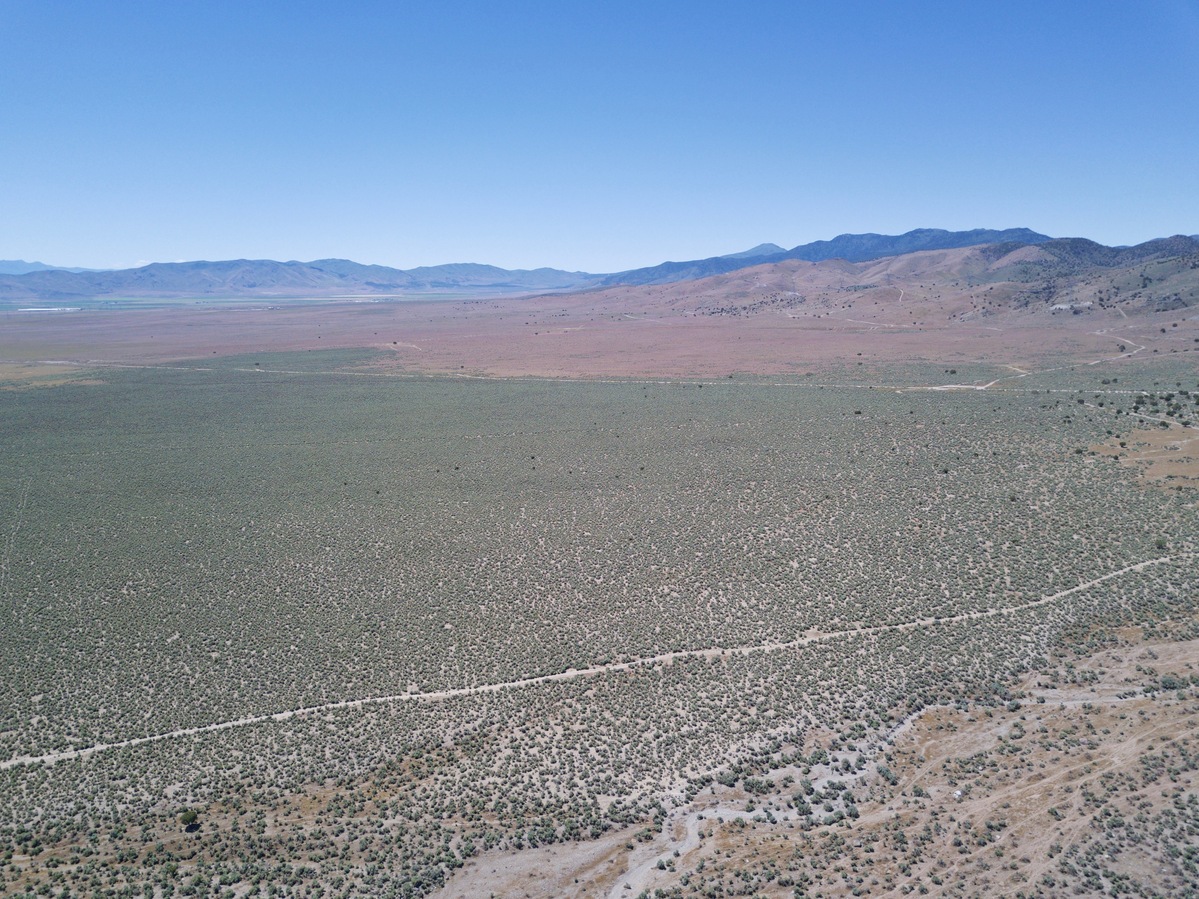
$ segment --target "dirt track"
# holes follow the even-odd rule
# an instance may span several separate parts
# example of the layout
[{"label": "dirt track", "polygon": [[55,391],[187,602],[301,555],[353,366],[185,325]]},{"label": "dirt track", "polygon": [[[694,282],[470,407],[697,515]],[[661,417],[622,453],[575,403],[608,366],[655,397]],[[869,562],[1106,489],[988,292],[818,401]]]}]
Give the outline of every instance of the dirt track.
[{"label": "dirt track", "polygon": [[439,691],[413,692],[344,700],[336,702],[229,720],[142,737],[34,756],[15,757],[0,762],[0,770],[23,765],[49,764],[72,759],[85,758],[100,752],[216,732],[273,721],[284,721],[294,717],[338,710],[409,701],[437,701],[457,697],[483,694],[652,666],[683,658],[710,658],[728,654],[779,651],[846,636],[858,636],[891,631],[905,631],[934,625],[984,619],[1040,606],[1093,587],[1124,574],[1181,558],[1191,558],[1190,553],[1176,557],[1166,556],[1135,563],[1078,585],[1020,605],[938,618],[924,618],[901,623],[851,629],[807,636],[791,641],[724,648],[720,647],[670,652],[628,662],[613,663],[487,685]]}]

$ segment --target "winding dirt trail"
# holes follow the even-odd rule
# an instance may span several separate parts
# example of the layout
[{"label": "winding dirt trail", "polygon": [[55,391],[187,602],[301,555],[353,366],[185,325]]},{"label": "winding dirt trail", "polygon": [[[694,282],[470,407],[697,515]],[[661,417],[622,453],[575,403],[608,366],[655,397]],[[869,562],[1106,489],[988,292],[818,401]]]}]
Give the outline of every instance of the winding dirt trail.
[{"label": "winding dirt trail", "polygon": [[[921,389],[936,391],[972,390],[985,391],[1002,382],[1017,381],[1024,378],[1042,375],[1060,371],[1073,369],[1085,365],[1090,366],[1132,357],[1146,349],[1145,345],[1138,344],[1130,339],[1125,338],[1126,344],[1132,344],[1137,348],[1130,352],[1124,351],[1115,356],[1104,357],[1084,362],[1080,362],[1033,371],[1025,371],[1009,364],[1007,367],[1016,369],[1019,374],[996,378],[982,385],[972,384],[951,384],[925,387]],[[1101,330],[1092,333],[1102,336],[1106,331]]]},{"label": "winding dirt trail", "polygon": [[859,636],[991,618],[1045,605],[1124,575],[1177,559],[1192,558],[1197,554],[1186,553],[1141,561],[1105,574],[1091,580],[1023,604],[935,618],[927,617],[904,622],[813,634],[793,640],[742,646],[673,651],[630,661],[612,663],[486,685],[425,692],[410,692],[345,700],[179,729],[158,734],[33,756],[20,756],[0,761],[0,771],[24,765],[53,764],[60,761],[86,758],[101,752],[216,732],[312,714],[408,701],[437,701],[460,697],[478,695],[653,666],[685,658],[705,658],[787,650],[843,637]]}]

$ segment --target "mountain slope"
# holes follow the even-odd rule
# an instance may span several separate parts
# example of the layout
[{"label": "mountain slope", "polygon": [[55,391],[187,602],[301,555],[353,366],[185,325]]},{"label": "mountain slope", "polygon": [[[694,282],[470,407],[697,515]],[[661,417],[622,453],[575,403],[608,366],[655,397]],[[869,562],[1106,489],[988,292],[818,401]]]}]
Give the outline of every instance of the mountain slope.
[{"label": "mountain slope", "polygon": [[785,258],[809,261],[822,261],[830,259],[843,259],[850,262],[863,262],[875,259],[925,250],[951,249],[996,243],[1012,243],[1035,244],[1047,242],[1052,238],[1026,228],[1000,230],[980,229],[954,232],[938,229],[918,229],[896,236],[873,234],[844,234],[828,241],[818,241],[797,247],[784,254]]},{"label": "mountain slope", "polygon": [[603,286],[664,284],[728,273],[764,262],[794,259],[814,262],[835,259],[860,262],[924,250],[959,248],[984,244],[1011,242],[1034,244],[1046,242],[1052,238],[1026,228],[1000,230],[979,229],[955,232],[938,229],[919,229],[895,236],[876,234],[844,234],[830,240],[812,242],[766,257],[737,254],[680,262],[666,262],[656,266],[613,274],[603,279]]},{"label": "mountain slope", "polygon": [[813,262],[796,259],[770,261],[690,281],[650,285],[618,285],[586,294],[596,313],[608,308],[635,308],[641,315],[718,316],[742,318],[760,316],[765,320],[841,320],[889,328],[922,327],[932,322],[962,322],[1035,315],[1101,315],[1107,310],[1128,317],[1199,307],[1199,241],[1175,236],[1125,248],[1112,248],[1077,239],[1052,240],[1037,244],[1007,243],[922,251],[861,262],[836,258]]},{"label": "mountain slope", "polygon": [[779,246],[773,243],[762,243],[750,249],[737,253],[724,254],[721,258],[732,259],[748,259],[778,255],[786,252],[785,248]]}]

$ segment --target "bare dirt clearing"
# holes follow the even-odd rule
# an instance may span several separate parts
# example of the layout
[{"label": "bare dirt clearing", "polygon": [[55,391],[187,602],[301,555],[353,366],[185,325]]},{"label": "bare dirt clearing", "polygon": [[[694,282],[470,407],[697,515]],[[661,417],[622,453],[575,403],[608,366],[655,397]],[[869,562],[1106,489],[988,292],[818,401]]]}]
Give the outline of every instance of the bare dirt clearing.
[{"label": "bare dirt clearing", "polygon": [[72,362],[45,362],[13,363],[0,363],[0,390],[10,390],[57,386],[65,384],[82,385],[95,385],[103,382],[97,379],[87,377],[80,373],[80,366]]},{"label": "bare dirt clearing", "polygon": [[1138,428],[1120,439],[1114,439],[1096,447],[1097,452],[1118,459],[1121,463],[1141,472],[1146,479],[1162,489],[1199,489],[1199,427],[1160,427]]},{"label": "bare dirt clearing", "polygon": [[620,833],[571,851],[563,847],[473,860],[439,896],[458,899],[490,893],[502,897],[618,896],[719,894],[791,897],[796,887],[830,896],[909,893],[1014,895],[1034,890],[1044,895],[1070,895],[1079,885],[1090,894],[1116,883],[1162,895],[1183,895],[1196,883],[1188,859],[1195,846],[1188,830],[1199,817],[1199,671],[1199,640],[1143,643],[1136,633],[1133,641],[1025,678],[1007,706],[995,708],[933,708],[922,713],[885,749],[877,768],[852,778],[859,817],[824,826],[797,823],[791,790],[762,794],[717,787],[667,816],[665,828],[649,842],[632,844]]}]

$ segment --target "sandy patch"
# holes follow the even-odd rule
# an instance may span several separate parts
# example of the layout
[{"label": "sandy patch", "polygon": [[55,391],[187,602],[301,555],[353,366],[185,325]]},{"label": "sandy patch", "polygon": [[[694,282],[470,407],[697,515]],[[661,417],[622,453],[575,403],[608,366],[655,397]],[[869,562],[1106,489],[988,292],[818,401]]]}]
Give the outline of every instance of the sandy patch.
[{"label": "sandy patch", "polygon": [[8,390],[55,386],[64,384],[81,385],[95,385],[104,383],[102,380],[78,376],[79,366],[72,363],[51,363],[41,362],[27,363],[0,362],[0,389]]},{"label": "sandy patch", "polygon": [[1095,452],[1118,459],[1120,463],[1139,471],[1147,485],[1167,489],[1199,489],[1199,429],[1172,425],[1168,427],[1137,428],[1125,437],[1119,437],[1092,447]]}]

